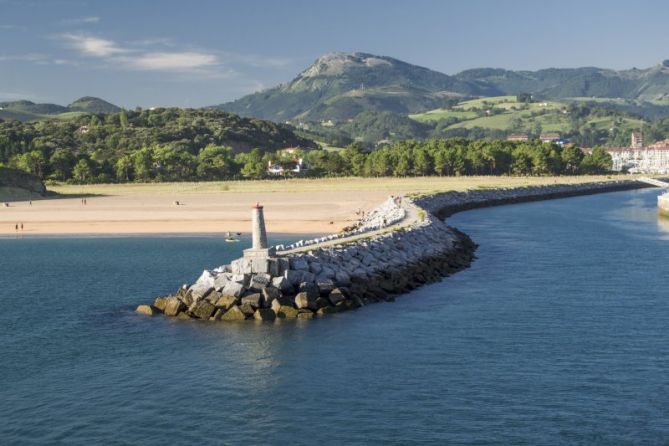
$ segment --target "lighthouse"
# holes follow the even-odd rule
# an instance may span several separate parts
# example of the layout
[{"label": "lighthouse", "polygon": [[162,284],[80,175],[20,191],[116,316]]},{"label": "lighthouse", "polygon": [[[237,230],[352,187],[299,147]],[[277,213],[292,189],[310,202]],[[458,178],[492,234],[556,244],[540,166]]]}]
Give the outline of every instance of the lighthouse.
[{"label": "lighthouse", "polygon": [[268,244],[264,218],[263,206],[259,203],[257,203],[251,207],[252,239],[252,247],[244,251],[243,257],[247,260],[251,270],[250,272],[257,273],[264,273],[269,272],[270,262],[269,261],[275,254],[274,248],[268,248]]},{"label": "lighthouse", "polygon": [[265,249],[267,248],[267,240],[265,224],[264,219],[263,206],[257,203],[252,207],[252,249],[256,250]]}]

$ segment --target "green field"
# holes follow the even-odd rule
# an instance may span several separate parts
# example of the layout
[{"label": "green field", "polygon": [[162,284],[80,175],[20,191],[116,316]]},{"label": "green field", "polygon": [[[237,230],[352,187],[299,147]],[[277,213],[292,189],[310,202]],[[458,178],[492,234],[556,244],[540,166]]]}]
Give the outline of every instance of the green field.
[{"label": "green field", "polygon": [[[553,132],[566,133],[572,131],[572,121],[566,110],[569,101],[574,102],[584,102],[593,99],[589,98],[570,98],[568,102],[548,101],[539,101],[531,103],[521,103],[517,101],[515,96],[502,96],[476,99],[461,102],[450,109],[437,109],[421,113],[408,115],[411,119],[421,122],[437,122],[445,119],[454,118],[460,121],[450,125],[445,129],[467,129],[480,128],[492,130],[511,131],[515,124],[528,131],[532,131],[538,123],[542,132]],[[643,120],[627,117],[619,118],[613,117],[592,118],[587,123],[593,123],[596,129],[608,129],[614,126],[617,119],[622,119],[622,129],[639,129],[643,124]],[[612,102],[614,99],[600,99],[599,103]],[[493,114],[486,116],[486,110]]]}]

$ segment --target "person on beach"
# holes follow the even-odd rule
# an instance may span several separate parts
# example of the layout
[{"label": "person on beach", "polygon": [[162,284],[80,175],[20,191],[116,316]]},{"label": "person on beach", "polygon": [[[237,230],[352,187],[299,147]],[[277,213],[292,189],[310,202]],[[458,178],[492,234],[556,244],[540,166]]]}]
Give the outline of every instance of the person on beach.
[{"label": "person on beach", "polygon": [[23,231],[24,227],[23,223],[21,223],[20,226],[21,231]]},{"label": "person on beach", "polygon": [[15,230],[18,234],[19,227],[17,223],[15,226]]}]

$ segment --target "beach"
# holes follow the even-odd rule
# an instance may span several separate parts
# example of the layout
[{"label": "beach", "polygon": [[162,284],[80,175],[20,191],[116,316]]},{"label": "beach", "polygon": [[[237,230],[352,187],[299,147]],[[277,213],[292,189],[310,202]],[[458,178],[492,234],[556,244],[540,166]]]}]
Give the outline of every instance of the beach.
[{"label": "beach", "polygon": [[[375,207],[389,196],[442,191],[552,184],[570,184],[594,181],[605,181],[610,178],[599,176],[582,176],[578,177],[451,177],[303,179],[274,181],[240,181],[193,183],[112,184],[102,185],[57,185],[48,187],[55,195],[48,198],[9,202],[9,207],[0,207],[0,236],[20,235],[205,234],[250,231],[250,207],[258,201],[264,206],[268,232],[288,234],[323,234],[337,232],[358,220],[358,210],[367,211]],[[24,226],[16,232],[16,224]]]}]

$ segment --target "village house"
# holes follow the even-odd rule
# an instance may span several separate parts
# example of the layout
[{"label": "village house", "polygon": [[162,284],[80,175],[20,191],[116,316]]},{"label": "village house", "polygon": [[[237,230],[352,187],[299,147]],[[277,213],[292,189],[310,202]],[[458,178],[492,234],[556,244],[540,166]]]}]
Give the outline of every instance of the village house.
[{"label": "village house", "polygon": [[280,163],[275,161],[269,161],[268,164],[267,173],[274,176],[285,175],[289,173],[294,174],[300,174],[304,173],[308,169],[302,158],[297,159],[293,159],[287,162]]}]

